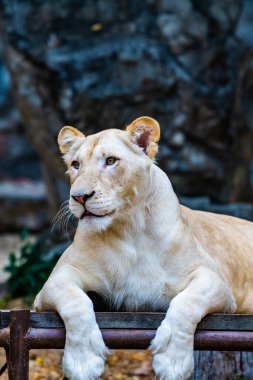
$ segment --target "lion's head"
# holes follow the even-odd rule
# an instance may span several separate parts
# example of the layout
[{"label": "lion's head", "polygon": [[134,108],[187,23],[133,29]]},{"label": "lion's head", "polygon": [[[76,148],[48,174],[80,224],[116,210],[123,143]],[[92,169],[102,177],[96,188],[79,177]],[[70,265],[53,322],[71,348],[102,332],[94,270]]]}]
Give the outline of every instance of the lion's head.
[{"label": "lion's head", "polygon": [[79,225],[85,229],[99,231],[107,229],[116,219],[125,218],[139,205],[146,199],[150,183],[150,168],[158,148],[157,144],[160,136],[160,130],[158,122],[151,118],[144,116],[133,121],[125,130],[109,129],[87,137],[77,129],[69,126],[62,128],[58,137],[59,146],[67,166],[71,184],[69,204],[70,211],[79,219]]}]

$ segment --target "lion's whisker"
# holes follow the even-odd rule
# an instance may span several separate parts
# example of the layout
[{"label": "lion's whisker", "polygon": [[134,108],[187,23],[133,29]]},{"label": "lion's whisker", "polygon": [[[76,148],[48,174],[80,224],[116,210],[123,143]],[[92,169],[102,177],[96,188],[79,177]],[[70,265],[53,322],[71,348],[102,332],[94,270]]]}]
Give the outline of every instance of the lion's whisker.
[{"label": "lion's whisker", "polygon": [[54,229],[58,224],[58,228],[60,232],[61,230],[64,234],[68,235],[67,229],[68,227],[68,223],[70,219],[73,214],[71,212],[69,208],[69,200],[67,200],[63,202],[58,212],[55,216],[52,221],[52,227],[51,229],[52,233]]}]

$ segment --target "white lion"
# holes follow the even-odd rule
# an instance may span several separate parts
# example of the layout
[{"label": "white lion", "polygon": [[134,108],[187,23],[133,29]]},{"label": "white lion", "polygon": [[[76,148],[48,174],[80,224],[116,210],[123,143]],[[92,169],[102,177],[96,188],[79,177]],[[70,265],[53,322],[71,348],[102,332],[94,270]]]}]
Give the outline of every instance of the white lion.
[{"label": "white lion", "polygon": [[86,293],[93,290],[111,302],[117,308],[123,305],[128,310],[167,310],[166,317],[159,328],[151,345],[154,371],[159,378],[165,380],[184,380],[189,378],[193,370],[193,340],[196,326],[206,314],[214,312],[253,312],[253,224],[236,218],[191,210],[179,204],[168,177],[153,163],[160,134],[159,124],[153,118],[141,117],[132,122],[125,131],[111,129],[86,137],[74,127],[65,127],[59,132],[58,142],[68,168],[71,184],[69,208],[79,221],[74,241],[62,256],[35,301],[36,310],[56,310],[63,319],[66,329],[66,341],[63,362],[64,373],[71,380],[95,380],[103,373],[105,357],[107,350],[96,322],[92,303]]}]

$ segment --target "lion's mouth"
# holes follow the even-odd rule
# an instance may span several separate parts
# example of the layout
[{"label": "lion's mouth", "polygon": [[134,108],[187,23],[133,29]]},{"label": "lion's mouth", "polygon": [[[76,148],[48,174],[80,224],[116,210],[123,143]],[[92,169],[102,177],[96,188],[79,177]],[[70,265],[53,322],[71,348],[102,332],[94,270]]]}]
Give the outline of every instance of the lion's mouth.
[{"label": "lion's mouth", "polygon": [[85,210],[81,216],[80,219],[83,219],[85,217],[99,217],[99,218],[112,215],[114,212],[114,211],[101,215],[99,215],[92,213],[89,211],[85,209]]}]

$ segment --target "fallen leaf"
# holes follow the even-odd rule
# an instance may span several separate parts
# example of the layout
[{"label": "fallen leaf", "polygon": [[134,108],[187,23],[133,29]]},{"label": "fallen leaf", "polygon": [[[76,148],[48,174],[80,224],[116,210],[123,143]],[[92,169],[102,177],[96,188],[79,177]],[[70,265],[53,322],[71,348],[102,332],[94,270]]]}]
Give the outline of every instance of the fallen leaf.
[{"label": "fallen leaf", "polygon": [[109,357],[108,356],[107,363],[110,367],[111,366],[115,365],[117,363],[119,359],[116,355],[113,355]]},{"label": "fallen leaf", "polygon": [[97,32],[103,29],[103,24],[101,23],[96,23],[92,25],[91,26],[90,28],[92,30],[90,31]]},{"label": "fallen leaf", "polygon": [[140,362],[144,361],[146,358],[146,356],[142,353],[141,352],[137,352],[137,353],[132,354],[132,359]]},{"label": "fallen leaf", "polygon": [[144,376],[150,376],[152,373],[152,369],[150,361],[144,361],[140,366],[139,368],[136,368],[131,371],[127,372],[127,375],[133,376],[131,375]]},{"label": "fallen leaf", "polygon": [[44,363],[43,359],[41,357],[37,356],[35,359],[36,364],[41,365]]},{"label": "fallen leaf", "polygon": [[117,373],[115,373],[113,377],[113,380],[122,380],[123,378],[123,374],[119,372]]}]

